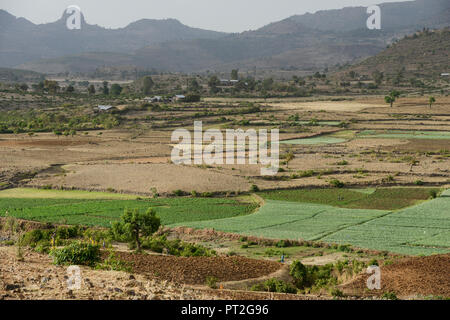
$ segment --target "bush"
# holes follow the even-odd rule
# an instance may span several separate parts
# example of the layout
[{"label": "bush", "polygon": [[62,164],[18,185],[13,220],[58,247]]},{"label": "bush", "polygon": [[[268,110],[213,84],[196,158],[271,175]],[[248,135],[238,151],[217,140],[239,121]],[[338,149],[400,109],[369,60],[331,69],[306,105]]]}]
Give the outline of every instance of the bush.
[{"label": "bush", "polygon": [[23,235],[19,241],[21,245],[35,247],[37,243],[41,240],[46,239],[48,240],[47,235],[41,230],[37,229],[28,232],[24,234]]},{"label": "bush", "polygon": [[53,249],[50,253],[54,258],[54,263],[58,265],[83,265],[94,266],[100,259],[100,247],[96,245],[89,244],[81,242],[74,242],[69,245],[61,249]]},{"label": "bush", "polygon": [[436,190],[431,190],[430,193],[429,192],[431,198],[433,199],[437,198],[438,193],[437,192]]},{"label": "bush", "polygon": [[101,263],[99,263],[96,267],[96,269],[112,271],[119,271],[132,272],[132,268],[129,262],[126,262],[121,260],[117,258],[115,253],[111,250],[110,253],[108,257]]},{"label": "bush", "polygon": [[379,266],[379,264],[377,260],[376,259],[372,259],[372,261],[371,259],[368,265],[371,266]]},{"label": "bush", "polygon": [[47,240],[41,240],[36,244],[35,249],[35,251],[39,253],[46,254],[47,254],[50,252],[51,246],[50,242]]},{"label": "bush", "polygon": [[184,191],[178,189],[178,190],[173,191],[173,194],[176,196],[184,196],[185,192],[184,194]]},{"label": "bush", "polygon": [[186,95],[184,100],[182,101],[187,102],[199,102],[201,100],[201,96],[197,94],[189,94],[187,95]]},{"label": "bush", "polygon": [[280,248],[284,248],[290,246],[287,244],[289,243],[283,240],[281,240],[276,243],[276,247]]},{"label": "bush", "polygon": [[270,292],[285,293],[296,294],[297,290],[293,284],[284,281],[273,278],[271,279],[265,281],[265,282],[255,285],[250,289],[253,291],[263,291]]},{"label": "bush", "polygon": [[330,294],[334,297],[339,298],[344,297],[344,293],[340,290],[336,288],[335,288],[331,290]]},{"label": "bush", "polygon": [[212,289],[217,289],[217,283],[218,279],[215,277],[214,277],[211,276],[206,278],[206,285]]},{"label": "bush", "polygon": [[330,185],[332,185],[334,187],[338,188],[342,188],[346,185],[344,183],[337,179],[334,179],[330,181]]},{"label": "bush", "polygon": [[294,283],[297,288],[301,289],[310,288],[314,287],[319,288],[337,284],[337,278],[333,275],[334,265],[332,264],[328,264],[324,266],[307,266],[303,265],[300,261],[296,260],[292,264],[290,268],[290,274],[294,279]]},{"label": "bush", "polygon": [[381,299],[394,300],[398,300],[398,298],[395,293],[396,292],[385,292],[381,297],[383,298]]},{"label": "bush", "polygon": [[203,192],[201,195],[201,197],[206,198],[212,197],[214,195],[210,192]]},{"label": "bush", "polygon": [[258,192],[259,191],[259,187],[257,185],[253,184],[250,189],[251,192]]},{"label": "bush", "polygon": [[211,250],[199,245],[183,242],[180,240],[167,240],[165,236],[163,236],[156,238],[152,237],[147,239],[143,241],[142,248],[150,250],[159,253],[163,253],[165,249],[168,254],[176,256],[191,257],[207,256],[207,257],[215,255],[215,251]]},{"label": "bush", "polygon": [[308,271],[307,267],[303,265],[300,261],[296,260],[291,264],[290,269],[290,274],[294,279],[294,284],[295,284],[297,288],[303,288],[307,286],[310,286],[311,284],[308,277]]}]

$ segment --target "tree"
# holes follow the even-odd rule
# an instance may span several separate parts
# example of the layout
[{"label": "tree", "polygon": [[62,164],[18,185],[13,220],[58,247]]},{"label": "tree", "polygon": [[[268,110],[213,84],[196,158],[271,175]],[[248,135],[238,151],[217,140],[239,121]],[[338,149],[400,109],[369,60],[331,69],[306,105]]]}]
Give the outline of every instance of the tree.
[{"label": "tree", "polygon": [[231,72],[231,80],[238,80],[239,78],[239,69],[233,69]]},{"label": "tree", "polygon": [[378,87],[381,84],[384,77],[384,76],[383,72],[381,72],[377,70],[372,73],[373,80],[375,81],[375,82]]},{"label": "tree", "polygon": [[69,85],[66,89],[66,92],[69,93],[73,93],[75,91],[75,87],[74,89],[73,85]]},{"label": "tree", "polygon": [[111,95],[117,96],[121,94],[122,90],[122,87],[118,84],[113,84],[110,91]]},{"label": "tree", "polygon": [[55,93],[59,90],[59,86],[57,81],[47,80],[45,80],[44,83],[44,90],[45,90],[50,93],[54,94]]},{"label": "tree", "polygon": [[289,162],[293,160],[295,157],[292,151],[293,150],[288,150],[290,151],[286,154],[285,158],[287,169],[289,165]]},{"label": "tree", "polygon": [[397,90],[393,90],[388,94],[390,95],[385,96],[385,102],[390,104],[391,109],[392,108],[394,103],[399,96],[400,96],[400,92],[396,91]]},{"label": "tree", "polygon": [[273,87],[274,82],[273,78],[268,78],[264,80],[263,80],[262,84],[263,90],[268,91],[270,91]]},{"label": "tree", "polygon": [[105,81],[103,83],[103,93],[104,95],[108,95],[109,94],[109,90],[108,83],[109,82]]},{"label": "tree", "polygon": [[154,85],[153,79],[149,76],[145,76],[143,79],[143,93],[146,95],[150,94],[152,89]]},{"label": "tree", "polygon": [[88,92],[90,95],[94,95],[96,92],[95,86],[92,84],[88,87]]},{"label": "tree", "polygon": [[357,75],[357,73],[353,70],[352,69],[349,73],[349,77],[352,79],[355,79]]},{"label": "tree", "polygon": [[214,94],[218,92],[219,90],[218,86],[220,85],[220,81],[216,75],[214,75],[210,77],[208,81],[208,85],[210,89],[210,92]]},{"label": "tree", "polygon": [[197,93],[199,92],[201,88],[198,82],[195,78],[191,79],[190,79],[188,83],[188,91],[192,92]]},{"label": "tree", "polygon": [[436,102],[436,99],[432,96],[430,96],[429,99],[429,106],[431,110],[432,104]]},{"label": "tree", "polygon": [[112,226],[112,232],[115,238],[127,241],[131,243],[137,247],[137,251],[141,249],[141,236],[149,236],[158,230],[161,224],[160,222],[160,218],[156,216],[155,209],[149,208],[146,213],[140,213],[138,209],[131,210],[127,209],[125,211],[121,218],[122,221],[118,222],[114,222]]},{"label": "tree", "polygon": [[187,94],[185,97],[184,102],[191,102],[189,103],[196,102],[200,102],[201,100],[201,96],[199,94],[191,93],[192,94]]}]

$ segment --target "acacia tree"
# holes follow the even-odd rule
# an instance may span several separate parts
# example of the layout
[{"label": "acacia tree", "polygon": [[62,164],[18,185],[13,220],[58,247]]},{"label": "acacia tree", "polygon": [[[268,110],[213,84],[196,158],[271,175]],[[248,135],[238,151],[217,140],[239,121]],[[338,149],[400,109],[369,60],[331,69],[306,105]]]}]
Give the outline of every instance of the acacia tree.
[{"label": "acacia tree", "polygon": [[150,94],[152,89],[154,85],[153,79],[149,76],[145,76],[143,79],[143,93],[146,95]]},{"label": "acacia tree", "polygon": [[112,226],[112,232],[115,238],[115,239],[122,240],[129,242],[137,247],[137,251],[141,249],[141,237],[145,236],[149,236],[158,230],[161,224],[160,222],[160,218],[156,216],[156,211],[150,207],[145,213],[140,213],[138,209],[130,210],[126,209],[124,213],[121,217],[121,222],[114,222]]},{"label": "acacia tree", "polygon": [[90,95],[94,95],[96,91],[95,87],[92,83],[88,88],[88,92]]},{"label": "acacia tree", "polygon": [[295,157],[293,152],[291,151],[293,150],[288,150],[290,151],[286,154],[285,159],[287,168],[289,168],[289,162],[292,161]]},{"label": "acacia tree", "polygon": [[390,95],[385,96],[385,102],[390,104],[391,109],[392,108],[394,103],[399,96],[400,96],[400,92],[396,91],[397,90],[393,90],[388,94]]},{"label": "acacia tree", "polygon": [[436,99],[432,96],[430,96],[429,99],[429,106],[431,110],[432,104],[436,102]]}]

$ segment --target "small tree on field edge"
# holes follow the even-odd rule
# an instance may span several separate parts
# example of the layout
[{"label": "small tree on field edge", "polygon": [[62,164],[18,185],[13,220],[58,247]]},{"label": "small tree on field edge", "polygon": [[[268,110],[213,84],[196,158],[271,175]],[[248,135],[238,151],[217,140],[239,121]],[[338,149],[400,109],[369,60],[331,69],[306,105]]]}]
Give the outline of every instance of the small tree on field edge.
[{"label": "small tree on field edge", "polygon": [[436,102],[436,99],[432,96],[430,97],[429,98],[429,106],[431,110],[432,104]]},{"label": "small tree on field edge", "polygon": [[121,240],[127,241],[137,247],[137,251],[141,249],[141,237],[147,236],[151,235],[158,230],[161,224],[160,218],[156,216],[156,211],[150,207],[145,213],[140,213],[138,209],[126,209],[124,213],[121,217],[121,222],[114,222],[112,226],[112,232],[115,238]]},{"label": "small tree on field edge", "polygon": [[387,97],[386,95],[385,98],[385,102],[390,104],[391,109],[392,108],[394,103],[399,96],[400,96],[400,92],[396,91],[397,90],[392,90]]}]

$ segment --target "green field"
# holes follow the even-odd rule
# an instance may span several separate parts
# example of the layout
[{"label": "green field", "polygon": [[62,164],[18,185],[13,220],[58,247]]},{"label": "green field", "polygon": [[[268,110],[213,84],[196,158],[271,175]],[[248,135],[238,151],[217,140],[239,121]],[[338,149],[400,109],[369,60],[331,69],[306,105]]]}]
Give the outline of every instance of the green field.
[{"label": "green field", "polygon": [[281,141],[279,142],[283,144],[298,145],[312,145],[329,144],[333,144],[342,143],[347,141],[346,139],[329,136],[320,136],[316,137],[306,138],[287,140]]},{"label": "green field", "polygon": [[445,139],[450,139],[450,132],[442,131],[403,131],[389,130],[383,131],[367,130],[359,133],[358,136],[360,138],[376,138],[399,139],[440,139],[438,140]]},{"label": "green field", "polygon": [[[213,228],[224,231],[277,239],[297,239],[322,241],[332,243],[350,244],[359,247],[415,255],[422,254],[445,253],[450,252],[450,203],[449,190],[436,199],[420,203],[414,206],[399,210],[383,210],[340,208],[336,206],[294,201],[267,200],[265,205],[256,213],[251,215],[219,220],[188,223],[182,224],[196,228]],[[325,199],[330,198],[330,194],[326,193]],[[369,202],[361,202],[365,205]]]},{"label": "green field", "polygon": [[129,200],[117,200],[121,197],[136,198],[138,197],[104,193],[71,191],[62,191],[27,189],[13,189],[0,191],[0,216],[10,215],[19,218],[44,222],[108,227],[112,221],[118,220],[126,208],[132,209],[137,208],[143,211],[153,207],[161,218],[162,224],[167,225],[175,223],[228,218],[252,213],[258,206],[254,203],[248,203],[230,199],[208,198],[172,198]]},{"label": "green field", "polygon": [[212,228],[223,231],[277,239],[309,240],[352,245],[358,247],[415,255],[450,252],[450,190],[445,191],[435,199],[426,201],[436,188],[383,188],[379,189],[327,189],[291,190],[259,192],[266,202],[256,213],[257,204],[248,197],[235,199],[221,198],[174,198],[142,199],[132,196],[90,192],[25,189],[15,189],[0,191],[0,216],[7,214],[14,217],[45,222],[108,227],[112,221],[117,221],[126,208],[145,210],[151,207],[155,209],[163,224],[170,226],[185,226],[197,228]]},{"label": "green field", "polygon": [[421,201],[429,199],[431,192],[439,192],[439,188],[392,188],[370,189],[339,189],[334,188],[330,189],[299,189],[261,192],[260,194],[263,198],[271,200],[302,202],[322,204],[346,208],[365,209],[395,210],[411,206]]}]

